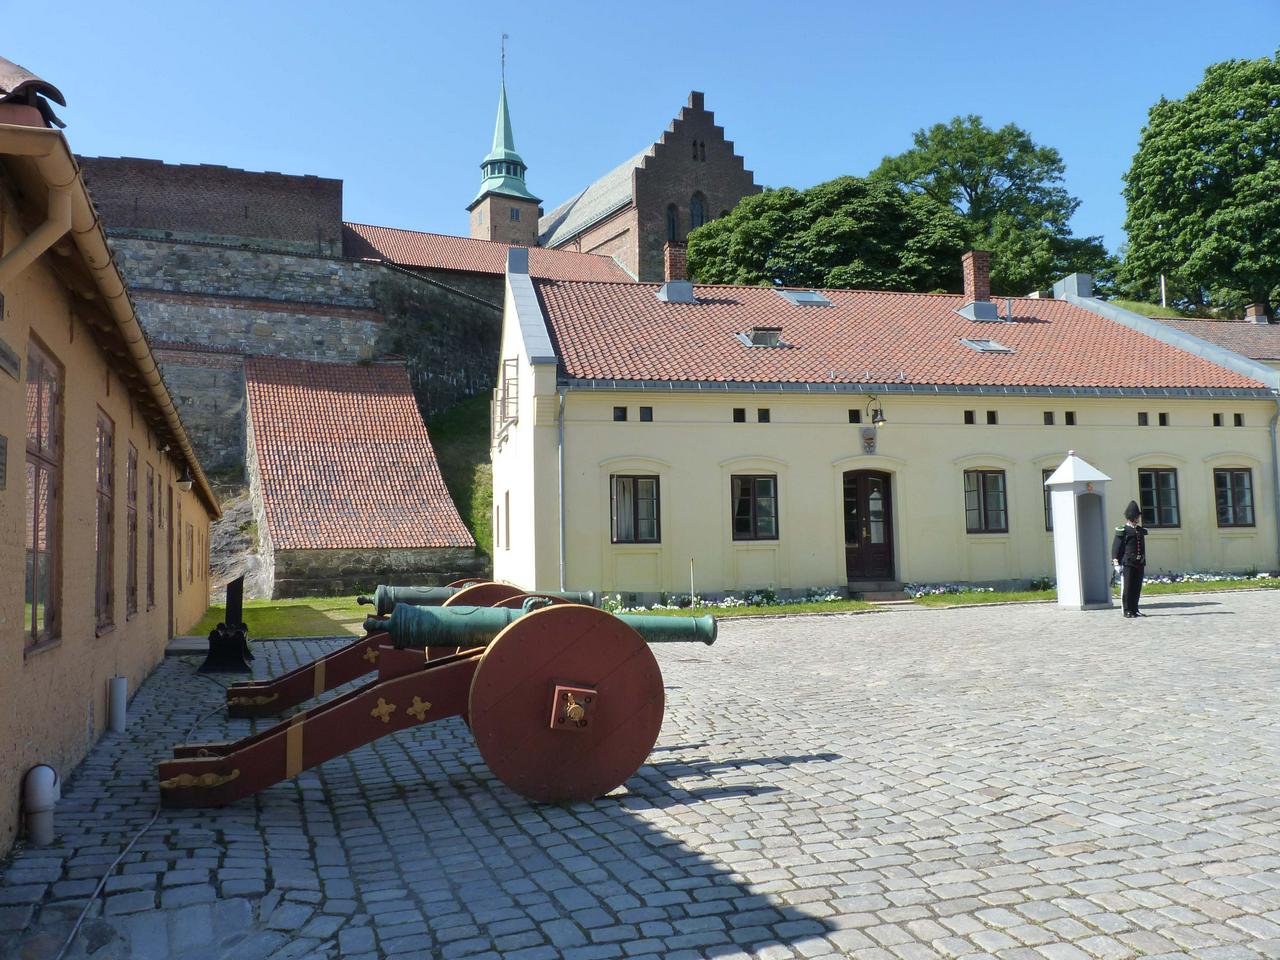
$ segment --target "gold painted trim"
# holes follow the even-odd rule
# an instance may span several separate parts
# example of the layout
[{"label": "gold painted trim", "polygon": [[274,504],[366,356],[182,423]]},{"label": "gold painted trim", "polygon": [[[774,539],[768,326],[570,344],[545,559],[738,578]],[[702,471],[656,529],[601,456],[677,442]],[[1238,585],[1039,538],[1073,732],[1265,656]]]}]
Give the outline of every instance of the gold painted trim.
[{"label": "gold painted trim", "polygon": [[416,718],[419,723],[425,721],[427,713],[430,709],[432,705],[430,702],[422,701],[416,694],[411,705],[406,712]]},{"label": "gold painted trim", "polygon": [[286,733],[286,763],[285,778],[292,778],[298,775],[303,769],[303,759],[304,725],[307,714],[303,712],[291,716]]},{"label": "gold painted trim", "polygon": [[370,646],[362,656],[367,661],[371,664],[375,664],[378,659],[380,654],[380,649]]},{"label": "gold painted trim", "polygon": [[322,658],[315,663],[313,674],[314,679],[313,686],[313,697],[319,697],[325,690],[325,677],[326,671],[325,662]]},{"label": "gold painted trim", "polygon": [[239,777],[240,771],[237,767],[229,774],[219,774],[215,772],[210,772],[198,775],[187,773],[180,774],[172,778],[161,781],[159,785],[161,789],[178,789],[195,787],[202,788],[218,787]]},{"label": "gold painted trim", "polygon": [[371,711],[371,716],[380,720],[385,724],[390,722],[391,715],[397,708],[395,704],[386,702],[383,698],[379,697],[377,704]]}]

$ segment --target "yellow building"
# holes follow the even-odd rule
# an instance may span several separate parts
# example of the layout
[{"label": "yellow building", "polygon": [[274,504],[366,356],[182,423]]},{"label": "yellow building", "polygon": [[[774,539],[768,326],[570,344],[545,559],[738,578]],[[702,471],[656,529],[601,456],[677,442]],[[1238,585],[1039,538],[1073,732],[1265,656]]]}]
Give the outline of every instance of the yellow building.
[{"label": "yellow building", "polygon": [[1277,569],[1276,421],[1280,373],[1144,317],[1118,310],[1091,297],[1087,276],[1068,277],[1051,299],[989,299],[985,253],[965,255],[965,295],[571,282],[530,280],[520,251],[511,251],[493,432],[495,576],[532,588],[598,589],[648,595],[695,591],[708,594],[763,588],[796,592],[817,588],[886,589],[904,582],[1001,582],[1053,576],[1052,532],[1043,481],[1071,449],[1113,478],[1109,493],[1116,524],[1128,499],[1140,500],[1148,518],[1151,569]]},{"label": "yellow building", "polygon": [[0,448],[0,855],[17,835],[21,778],[33,764],[48,763],[65,777],[104,731],[109,677],[125,676],[132,691],[159,662],[170,636],[193,625],[208,606],[208,523],[219,511],[129,301],[65,137],[53,127],[47,97],[62,102],[57,90],[8,61],[0,60]]}]

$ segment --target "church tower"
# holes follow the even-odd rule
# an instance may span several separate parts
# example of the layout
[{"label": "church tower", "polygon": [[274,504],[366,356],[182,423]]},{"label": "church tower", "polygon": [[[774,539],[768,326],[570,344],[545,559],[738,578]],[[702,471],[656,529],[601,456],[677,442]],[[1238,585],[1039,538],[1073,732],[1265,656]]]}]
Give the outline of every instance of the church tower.
[{"label": "church tower", "polygon": [[476,197],[467,208],[470,213],[470,234],[472,238],[528,246],[537,246],[540,200],[530,193],[525,184],[526,165],[516,151],[503,78],[500,88],[500,96],[492,148],[480,165],[484,175]]}]

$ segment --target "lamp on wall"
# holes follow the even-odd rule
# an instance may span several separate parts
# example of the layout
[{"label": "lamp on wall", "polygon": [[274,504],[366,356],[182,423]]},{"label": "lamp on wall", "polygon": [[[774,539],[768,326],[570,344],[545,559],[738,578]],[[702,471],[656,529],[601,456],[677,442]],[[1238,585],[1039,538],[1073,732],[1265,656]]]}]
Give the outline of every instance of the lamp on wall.
[{"label": "lamp on wall", "polygon": [[177,482],[178,488],[183,492],[188,492],[192,489],[193,481],[188,464],[184,464],[182,472]]},{"label": "lamp on wall", "polygon": [[882,428],[887,425],[887,420],[881,407],[876,405],[879,399],[872,394],[867,401],[867,417],[875,428]]}]

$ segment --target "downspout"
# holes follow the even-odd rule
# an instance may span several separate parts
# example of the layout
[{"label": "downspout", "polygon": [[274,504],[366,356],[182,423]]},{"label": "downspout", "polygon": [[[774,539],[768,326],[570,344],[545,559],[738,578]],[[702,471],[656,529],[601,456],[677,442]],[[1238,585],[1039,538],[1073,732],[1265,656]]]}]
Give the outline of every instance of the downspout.
[{"label": "downspout", "polygon": [[[559,399],[558,410],[558,485],[559,507],[559,590],[566,591],[566,529],[565,466],[564,450],[565,442],[565,421],[566,387],[560,385],[557,390]],[[1272,429],[1273,447],[1275,436],[1275,423],[1273,419]]]},{"label": "downspout", "polygon": [[1280,572],[1280,450],[1277,439],[1277,427],[1280,420],[1280,392],[1274,398],[1277,409],[1270,421],[1270,438],[1272,461],[1273,489],[1273,512],[1276,531],[1276,537],[1277,561],[1276,570]]},{"label": "downspout", "polygon": [[5,287],[72,229],[72,198],[69,186],[50,186],[48,193],[48,205],[45,221],[32,231],[12,250],[0,260],[0,288]]}]

